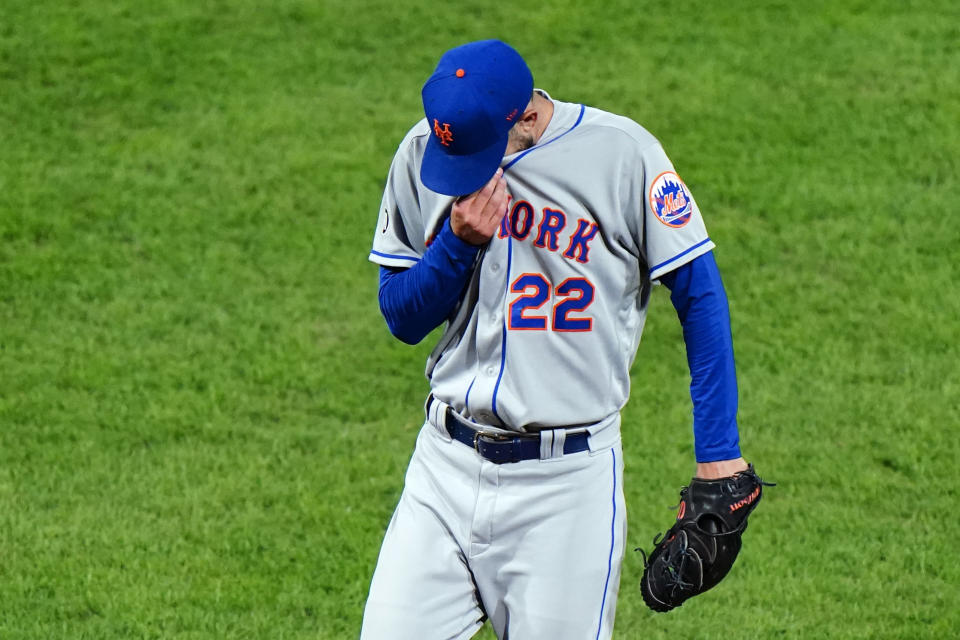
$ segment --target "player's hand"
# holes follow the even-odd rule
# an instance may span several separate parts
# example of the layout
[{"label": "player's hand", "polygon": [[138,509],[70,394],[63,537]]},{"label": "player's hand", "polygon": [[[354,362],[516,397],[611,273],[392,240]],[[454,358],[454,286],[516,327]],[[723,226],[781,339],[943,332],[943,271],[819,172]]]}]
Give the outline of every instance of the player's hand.
[{"label": "player's hand", "polygon": [[741,458],[719,461],[703,463],[697,463],[695,477],[703,479],[714,479],[725,478],[748,469],[748,465],[742,457]]},{"label": "player's hand", "polygon": [[450,219],[451,227],[455,235],[464,241],[474,245],[482,245],[488,242],[497,230],[506,212],[508,200],[503,170],[499,169],[487,184],[478,191],[457,199],[453,206]]}]

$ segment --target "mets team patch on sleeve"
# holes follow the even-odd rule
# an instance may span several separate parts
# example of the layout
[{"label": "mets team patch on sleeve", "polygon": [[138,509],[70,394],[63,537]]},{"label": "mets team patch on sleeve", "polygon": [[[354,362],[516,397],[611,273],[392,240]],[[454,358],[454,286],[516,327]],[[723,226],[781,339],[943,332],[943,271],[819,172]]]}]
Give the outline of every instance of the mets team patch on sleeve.
[{"label": "mets team patch on sleeve", "polygon": [[689,222],[693,211],[693,202],[688,190],[677,174],[671,171],[667,171],[658,175],[651,185],[649,193],[650,207],[660,222],[672,228],[681,228]]}]

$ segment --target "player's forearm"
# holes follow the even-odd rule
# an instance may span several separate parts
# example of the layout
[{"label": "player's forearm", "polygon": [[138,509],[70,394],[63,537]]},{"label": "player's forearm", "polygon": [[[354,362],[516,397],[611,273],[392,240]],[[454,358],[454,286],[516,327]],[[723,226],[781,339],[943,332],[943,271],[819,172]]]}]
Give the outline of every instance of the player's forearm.
[{"label": "player's forearm", "polygon": [[447,318],[456,304],[470,275],[479,248],[464,242],[455,236],[450,228],[449,223],[445,223],[440,233],[419,262],[407,269],[381,267],[380,274],[379,302],[381,311],[392,334],[405,343],[416,344]]},{"label": "player's forearm", "polygon": [[671,289],[671,298],[682,324],[691,378],[690,392],[694,410],[694,431],[696,460],[699,464],[720,461],[736,461],[741,457],[737,424],[738,395],[727,299],[713,255],[710,251],[660,279]]}]

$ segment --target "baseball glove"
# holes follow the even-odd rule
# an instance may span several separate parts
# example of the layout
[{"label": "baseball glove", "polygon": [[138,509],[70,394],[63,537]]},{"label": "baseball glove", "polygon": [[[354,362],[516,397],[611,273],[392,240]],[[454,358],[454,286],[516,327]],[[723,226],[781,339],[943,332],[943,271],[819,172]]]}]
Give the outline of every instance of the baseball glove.
[{"label": "baseball glove", "polygon": [[729,572],[741,548],[741,536],[747,526],[747,517],[757,505],[762,495],[762,487],[775,485],[761,481],[750,464],[747,470],[726,478],[714,480],[706,480],[694,477],[688,486],[681,488],[676,523],[662,536],[658,534],[653,540],[654,548],[648,557],[644,552],[644,570],[641,582],[641,594],[646,604],[654,611],[665,612],[681,605],[684,601],[713,587]]}]

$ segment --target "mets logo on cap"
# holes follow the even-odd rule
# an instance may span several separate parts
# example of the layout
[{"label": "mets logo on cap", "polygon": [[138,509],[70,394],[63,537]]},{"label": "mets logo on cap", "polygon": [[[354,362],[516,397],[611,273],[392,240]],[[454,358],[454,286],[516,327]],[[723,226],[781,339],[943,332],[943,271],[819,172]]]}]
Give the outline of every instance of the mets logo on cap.
[{"label": "mets logo on cap", "polygon": [[660,222],[672,228],[681,228],[689,222],[693,212],[693,201],[687,188],[677,174],[671,171],[667,171],[658,175],[651,185],[649,193],[649,201],[652,210]]}]

